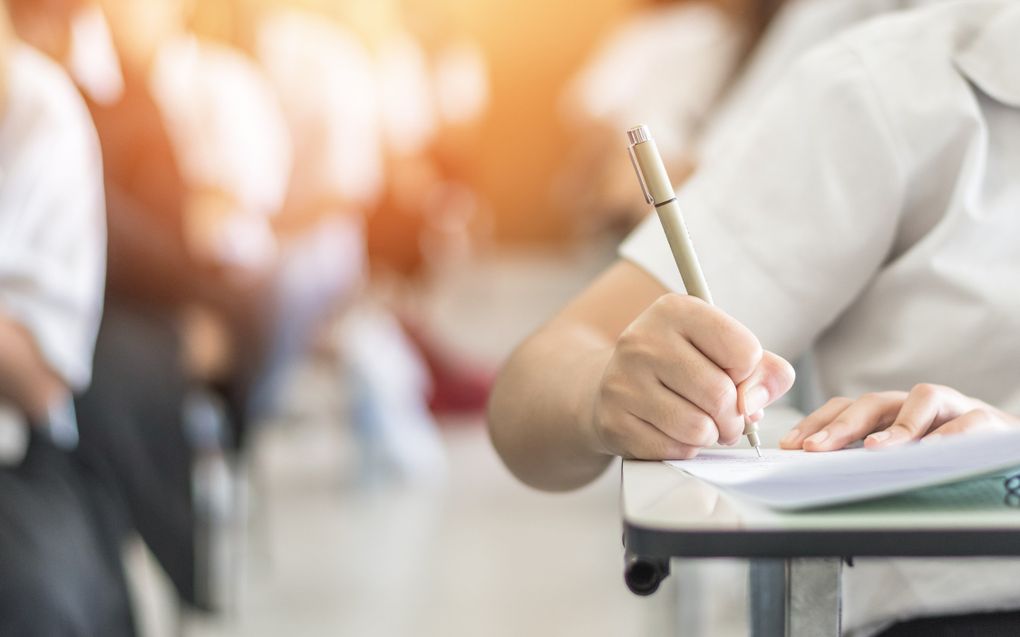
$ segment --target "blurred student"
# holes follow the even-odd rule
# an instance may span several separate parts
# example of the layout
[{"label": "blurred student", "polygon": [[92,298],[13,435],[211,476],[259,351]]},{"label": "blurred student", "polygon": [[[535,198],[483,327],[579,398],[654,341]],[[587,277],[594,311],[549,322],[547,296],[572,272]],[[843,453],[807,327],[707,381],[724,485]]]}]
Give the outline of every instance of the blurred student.
[{"label": "blurred student", "polygon": [[[68,2],[50,7],[20,0],[10,0],[19,32],[72,69],[88,105],[101,141],[106,190],[106,214],[109,233],[106,305],[96,347],[93,384],[77,401],[81,438],[78,455],[117,490],[117,498],[127,506],[126,514],[108,516],[120,540],[130,531],[139,531],[185,600],[197,604],[195,530],[191,470],[194,452],[185,430],[185,400],[191,390],[192,376],[184,361],[183,310],[200,303],[231,315],[254,314],[251,287],[248,282],[209,258],[209,252],[196,249],[189,211],[202,208],[192,205],[196,198],[186,182],[165,115],[150,89],[150,66],[156,58],[159,33],[149,28],[165,28],[174,3],[151,1],[124,3],[112,0],[104,7],[120,28],[110,31],[93,3]],[[81,11],[91,8],[90,22],[77,22]]]},{"label": "blurred student", "polygon": [[[718,308],[675,293],[684,290],[657,220],[651,216],[621,247],[621,260],[517,350],[503,371],[489,408],[492,439],[511,470],[525,482],[547,489],[577,488],[598,476],[615,455],[651,459],[691,457],[704,445],[739,443],[744,415],[759,417],[762,408],[786,393],[794,379],[786,360],[814,350],[818,380],[826,395],[865,396],[855,410],[840,417],[851,401],[832,401],[787,436],[784,446],[831,449],[894,423],[884,442],[921,436],[938,423],[901,413],[908,404],[946,404],[955,413],[981,412],[954,423],[950,431],[985,426],[1013,426],[1020,411],[1020,388],[1015,373],[1020,316],[1013,294],[1020,267],[1012,238],[1020,234],[1020,189],[1011,169],[1020,159],[1020,6],[1003,1],[951,3],[881,19],[839,37],[804,57],[778,84],[723,151],[708,158],[678,194]],[[876,560],[857,565],[848,575],[846,625],[851,634],[869,634],[916,616],[990,612],[990,616],[941,620],[925,634],[948,634],[959,625],[1017,631],[1016,615],[995,613],[1018,607],[1016,562],[996,559],[991,566]],[[920,402],[899,394],[878,399],[869,392],[906,389],[922,381],[952,387],[960,394],[937,393],[922,384]],[[884,416],[859,419],[881,403]],[[906,624],[889,634],[914,634]]]},{"label": "blurred student", "polygon": [[[279,8],[259,15],[254,48],[282,100],[295,143],[297,159],[288,204],[290,219],[319,219],[320,231],[343,232],[354,249],[347,252],[345,262],[338,263],[334,275],[359,291],[357,301],[348,307],[339,330],[345,377],[352,391],[352,417],[361,442],[363,477],[396,476],[410,480],[434,479],[445,474],[445,458],[426,399],[433,385],[421,357],[389,310],[365,291],[370,278],[366,229],[379,208],[387,188],[393,188],[392,164],[387,164],[387,111],[417,112],[406,99],[397,99],[381,90],[382,76],[378,59],[357,34],[340,23],[308,11]],[[412,121],[402,130],[404,143],[416,144],[415,139],[427,133]]]},{"label": "blurred student", "polygon": [[3,76],[0,121],[0,239],[0,425],[4,437],[0,484],[0,634],[30,636],[75,635],[132,636],[133,620],[117,543],[103,522],[107,495],[95,475],[73,455],[75,419],[70,396],[89,384],[94,341],[102,304],[104,252],[103,181],[99,145],[83,101],[59,68],[40,54],[12,40],[4,11],[0,8],[0,66]]},{"label": "blurred student", "polygon": [[784,2],[777,0],[714,1],[710,0],[648,1],[605,39],[569,86],[563,101],[564,115],[576,141],[562,178],[569,205],[577,208],[578,221],[593,230],[606,225],[631,229],[646,213],[634,200],[633,171],[626,156],[619,158],[620,132],[640,122],[653,129],[663,158],[675,179],[684,178],[693,169],[700,137],[732,83],[748,61],[756,57],[759,40]]},{"label": "blurred student", "polygon": [[[387,186],[377,61],[358,35],[343,25],[314,11],[283,7],[261,7],[234,0],[204,3],[192,21],[196,29],[210,38],[239,47],[259,62],[278,98],[294,148],[292,170],[283,208],[272,222],[281,257],[278,297],[285,310],[279,322],[281,346],[272,350],[277,362],[307,350],[314,332],[342,306],[344,317],[339,330],[343,381],[351,381],[354,427],[364,445],[360,459],[367,475],[400,475],[408,477],[441,473],[444,462],[435,427],[425,401],[429,386],[428,374],[398,323],[378,303],[366,302],[366,264],[365,227]],[[279,313],[273,308],[265,308],[270,316]]]}]

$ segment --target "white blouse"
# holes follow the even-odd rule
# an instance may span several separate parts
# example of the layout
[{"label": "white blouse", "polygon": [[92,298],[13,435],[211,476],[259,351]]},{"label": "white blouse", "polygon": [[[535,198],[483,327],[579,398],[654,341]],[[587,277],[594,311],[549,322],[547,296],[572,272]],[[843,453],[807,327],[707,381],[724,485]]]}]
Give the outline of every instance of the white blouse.
[{"label": "white blouse", "polygon": [[353,33],[321,16],[296,9],[275,9],[260,23],[257,41],[257,56],[280,100],[293,141],[295,161],[290,195],[295,205],[314,203],[325,199],[370,204],[380,196],[383,185],[383,136],[374,63],[370,53]]},{"label": "white blouse", "polygon": [[274,89],[257,65],[242,53],[227,46],[183,36],[163,46],[156,57],[149,80],[151,90],[164,118],[185,183],[192,188],[218,191],[229,195],[237,206],[221,236],[218,248],[219,257],[225,261],[249,265],[267,263],[275,252],[275,241],[268,220],[282,209],[286,200],[292,165],[292,144],[286,121]]},{"label": "white blouse", "polygon": [[27,328],[49,365],[72,389],[81,390],[89,384],[95,339],[102,307],[105,273],[105,207],[100,146],[86,106],[75,88],[58,66],[28,47],[18,46],[13,50],[9,62],[8,90],[0,124],[0,310]]}]

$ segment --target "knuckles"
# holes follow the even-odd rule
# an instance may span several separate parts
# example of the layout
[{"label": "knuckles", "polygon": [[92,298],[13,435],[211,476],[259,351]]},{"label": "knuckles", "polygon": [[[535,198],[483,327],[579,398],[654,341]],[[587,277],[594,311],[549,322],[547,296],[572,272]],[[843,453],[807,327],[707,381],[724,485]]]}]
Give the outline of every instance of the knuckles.
[{"label": "knuckles", "polygon": [[854,401],[848,397],[842,396],[838,396],[832,398],[828,400],[825,406],[840,407],[844,407],[849,406]]},{"label": "knuckles", "polygon": [[668,293],[659,297],[651,306],[653,314],[660,314],[672,318],[679,313],[686,314],[708,306],[704,302],[690,295],[673,293]]},{"label": "knuckles", "polygon": [[910,394],[920,399],[927,401],[935,400],[947,392],[952,390],[944,386],[928,383],[918,383],[910,390]]},{"label": "knuckles", "polygon": [[699,447],[705,447],[714,444],[718,439],[718,432],[715,423],[712,419],[705,416],[696,416],[689,418],[685,427],[689,444]]},{"label": "knuckles", "polygon": [[708,415],[718,421],[723,420],[731,416],[736,413],[737,393],[735,385],[727,380],[719,380],[711,383],[706,387],[705,400],[705,410]]}]

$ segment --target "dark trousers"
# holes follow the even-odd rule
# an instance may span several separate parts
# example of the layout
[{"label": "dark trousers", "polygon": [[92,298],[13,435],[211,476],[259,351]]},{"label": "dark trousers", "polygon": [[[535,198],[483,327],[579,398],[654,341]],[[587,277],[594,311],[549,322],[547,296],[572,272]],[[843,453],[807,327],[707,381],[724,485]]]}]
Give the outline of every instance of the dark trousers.
[{"label": "dark trousers", "polygon": [[120,540],[137,531],[162,566],[184,601],[194,603],[195,595],[194,521],[191,497],[191,451],[183,427],[183,401],[188,389],[182,366],[175,312],[136,309],[108,302],[97,341],[92,385],[76,402],[81,441],[75,456],[97,476],[114,505],[104,514]]},{"label": "dark trousers", "polygon": [[128,637],[135,634],[130,603],[120,557],[120,543],[111,531],[106,513],[113,505],[94,475],[75,458],[56,448],[44,436],[33,434],[25,457],[20,465],[0,468],[0,636],[37,637]]}]

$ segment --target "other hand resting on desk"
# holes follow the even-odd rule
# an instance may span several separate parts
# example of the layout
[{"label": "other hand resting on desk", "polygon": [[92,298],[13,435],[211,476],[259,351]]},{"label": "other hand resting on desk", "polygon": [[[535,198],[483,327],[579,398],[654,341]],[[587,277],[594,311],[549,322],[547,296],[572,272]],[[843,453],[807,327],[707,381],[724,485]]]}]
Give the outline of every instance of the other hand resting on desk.
[{"label": "other hand resting on desk", "polygon": [[1020,418],[997,409],[980,400],[966,396],[951,388],[932,384],[918,384],[910,392],[894,391],[865,394],[856,400],[843,397],[833,398],[794,427],[779,443],[783,449],[803,449],[807,451],[832,451],[862,439],[866,448],[881,448],[919,439],[979,430],[998,430],[1020,426]]}]

